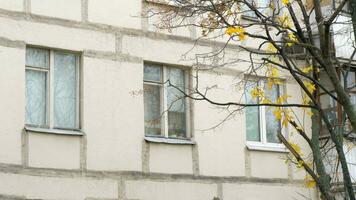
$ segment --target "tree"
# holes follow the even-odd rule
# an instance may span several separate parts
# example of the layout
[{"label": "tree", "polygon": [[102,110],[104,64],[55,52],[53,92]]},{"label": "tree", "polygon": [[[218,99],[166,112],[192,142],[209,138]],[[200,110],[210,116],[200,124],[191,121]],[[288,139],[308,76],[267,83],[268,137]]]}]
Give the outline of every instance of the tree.
[{"label": "tree", "polygon": [[[342,189],[346,199],[355,200],[354,190],[345,155],[344,143],[350,143],[356,129],[356,114],[350,93],[354,92],[355,82],[349,81],[353,72],[355,49],[350,47],[348,57],[340,57],[334,41],[337,35],[345,40],[346,35],[350,35],[351,45],[354,41],[352,34],[346,34],[337,29],[338,25],[352,24],[350,18],[345,21],[340,22],[346,8],[350,2],[343,0],[336,2],[335,9],[324,9],[331,7],[332,3],[323,2],[319,0],[283,0],[279,1],[245,0],[175,0],[157,9],[150,10],[146,13],[148,17],[159,16],[161,20],[156,24],[159,28],[171,30],[183,27],[194,27],[201,31],[201,36],[197,39],[197,43],[207,40],[225,39],[225,44],[208,53],[199,54],[196,59],[195,72],[194,78],[197,85],[187,92],[177,87],[184,96],[196,100],[203,100],[215,105],[233,109],[232,113],[238,110],[264,106],[272,112],[277,121],[281,121],[282,126],[291,126],[303,138],[310,148],[310,155],[303,155],[298,145],[291,142],[278,130],[276,134],[281,142],[288,148],[293,156],[288,161],[304,169],[310,175],[307,177],[309,186],[316,184],[323,199],[335,199],[335,188],[343,184]],[[230,102],[216,101],[207,96],[209,89],[200,92],[199,85],[199,70],[211,70],[240,62],[246,62],[250,64],[245,70],[246,77],[263,77],[267,87],[262,88],[258,85],[251,85],[251,80],[246,78],[238,82],[246,88],[251,88],[243,95],[252,97],[250,102],[242,101]],[[283,73],[289,75],[299,86],[302,92],[302,97],[298,103],[288,103],[288,99],[294,94],[285,94],[273,99],[267,92],[275,87],[283,84],[282,77]],[[311,132],[304,128],[295,112],[301,108],[312,121]],[[332,170],[327,170],[325,165],[330,165],[324,157],[334,151],[337,161]],[[335,103],[335,109],[325,109],[322,98]],[[227,46],[234,50],[235,56],[226,59],[225,52]],[[256,44],[254,49],[246,45],[246,41],[252,41]],[[295,56],[295,50],[303,52],[302,59]],[[241,52],[248,53],[247,59],[237,55]],[[352,12],[352,19],[356,21],[356,12]],[[356,7],[356,1],[352,0],[351,7]],[[211,60],[211,63],[202,63],[201,60]],[[321,140],[321,135],[327,135],[326,139]],[[335,112],[336,106],[339,112]],[[338,176],[341,172],[342,178]]]}]

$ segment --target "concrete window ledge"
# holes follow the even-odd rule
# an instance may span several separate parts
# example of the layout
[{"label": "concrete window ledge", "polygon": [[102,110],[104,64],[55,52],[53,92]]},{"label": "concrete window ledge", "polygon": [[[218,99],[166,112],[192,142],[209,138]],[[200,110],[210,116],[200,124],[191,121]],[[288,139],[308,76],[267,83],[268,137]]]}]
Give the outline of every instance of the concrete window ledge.
[{"label": "concrete window ledge", "polygon": [[144,0],[148,3],[160,5],[162,5],[169,6],[176,7],[176,6],[172,0]]},{"label": "concrete window ledge", "polygon": [[289,150],[284,147],[269,146],[265,145],[246,144],[246,146],[248,150],[257,151],[275,152],[284,153],[289,153]]},{"label": "concrete window ledge", "polygon": [[145,141],[155,143],[171,144],[176,145],[195,145],[196,143],[196,142],[189,139],[170,138],[160,137],[148,136],[146,136],[144,137]]},{"label": "concrete window ledge", "polygon": [[39,133],[48,134],[64,135],[71,136],[81,136],[85,135],[84,133],[78,130],[71,130],[53,129],[44,128],[30,127],[26,127],[23,129],[27,132]]}]

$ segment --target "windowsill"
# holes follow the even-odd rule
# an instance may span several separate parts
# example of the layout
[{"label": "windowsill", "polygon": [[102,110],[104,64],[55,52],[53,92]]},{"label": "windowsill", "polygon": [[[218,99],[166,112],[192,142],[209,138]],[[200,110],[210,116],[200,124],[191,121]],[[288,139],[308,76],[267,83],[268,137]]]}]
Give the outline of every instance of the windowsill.
[{"label": "windowsill", "polygon": [[54,129],[41,128],[33,127],[29,127],[27,126],[23,129],[25,129],[25,131],[37,133],[50,134],[62,135],[75,136],[81,136],[85,135],[84,133],[78,130],[72,130]]},{"label": "windowsill", "polygon": [[242,17],[242,19],[251,21],[256,22],[258,21],[258,18],[256,17],[245,15],[240,16]]},{"label": "windowsill", "polygon": [[275,152],[285,153],[289,153],[289,150],[282,146],[283,145],[277,146],[276,144],[276,146],[260,144],[252,144],[246,143],[246,146],[248,150],[256,151],[260,151]]},{"label": "windowsill", "polygon": [[146,0],[147,3],[155,4],[159,5],[168,6],[176,7],[176,5],[174,4],[175,3],[169,0]]},{"label": "windowsill", "polygon": [[155,143],[171,144],[176,145],[195,145],[196,143],[196,142],[189,139],[173,138],[158,137],[152,136],[146,136],[144,137],[145,141]]}]

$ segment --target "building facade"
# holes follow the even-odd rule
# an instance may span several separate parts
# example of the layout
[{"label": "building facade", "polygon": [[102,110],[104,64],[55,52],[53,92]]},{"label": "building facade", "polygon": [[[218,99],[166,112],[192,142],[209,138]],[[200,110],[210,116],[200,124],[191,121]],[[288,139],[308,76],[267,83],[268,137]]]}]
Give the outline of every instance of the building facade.
[{"label": "building facade", "polygon": [[[216,41],[199,43],[194,51],[190,51],[199,33],[194,29],[182,29],[168,33],[155,30],[150,19],[139,17],[149,6],[158,6],[154,3],[138,0],[0,0],[0,58],[1,62],[0,85],[1,98],[0,109],[0,195],[0,199],[83,200],[183,200],[249,200],[272,199],[314,199],[318,196],[315,191],[304,186],[305,172],[285,163],[288,151],[275,144],[274,138],[268,135],[269,119],[266,110],[248,111],[265,117],[258,125],[254,126],[260,119],[243,111],[220,126],[212,128],[227,116],[227,111],[217,109],[207,102],[177,99],[177,90],[160,84],[168,79],[181,88],[188,88],[194,85],[192,64],[195,52],[210,51],[220,44]],[[214,88],[211,92],[212,97],[218,100],[232,100],[243,91],[232,84],[236,77],[240,77],[245,65],[241,64],[240,68],[228,68],[217,72],[207,71],[200,74],[201,79],[200,86]],[[299,86],[286,77],[285,91],[297,91]],[[262,134],[245,136],[248,130],[257,130]],[[296,94],[294,102],[300,99]],[[305,127],[310,127],[308,120]],[[242,51],[239,56],[245,56]]]}]

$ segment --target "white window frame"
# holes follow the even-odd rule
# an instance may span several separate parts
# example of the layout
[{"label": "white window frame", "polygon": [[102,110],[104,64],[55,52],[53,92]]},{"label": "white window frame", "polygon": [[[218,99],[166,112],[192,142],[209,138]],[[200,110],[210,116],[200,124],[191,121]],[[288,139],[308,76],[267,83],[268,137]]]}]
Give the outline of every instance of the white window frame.
[{"label": "white window frame", "polygon": [[182,139],[190,139],[191,137],[191,133],[190,126],[191,128],[190,107],[190,102],[188,98],[184,98],[185,108],[186,126],[186,130],[185,137],[181,138],[169,137],[168,116],[167,93],[168,83],[164,84],[165,80],[167,80],[168,74],[167,69],[170,68],[175,68],[183,70],[184,76],[185,90],[186,94],[190,85],[189,73],[190,71],[181,67],[163,65],[163,64],[148,63],[144,63],[144,67],[147,65],[151,65],[159,67],[161,67],[162,72],[161,75],[161,81],[163,82],[149,81],[145,81],[143,78],[143,84],[153,85],[155,86],[159,86],[161,95],[160,97],[161,103],[160,107],[161,115],[161,134],[159,135],[155,135],[145,134],[146,137],[161,137],[165,138]]},{"label": "white window frame", "polygon": [[[49,51],[49,64],[48,68],[41,68],[27,65],[25,62],[25,70],[32,70],[39,71],[47,73],[46,84],[46,123],[44,126],[32,124],[25,124],[25,127],[29,127],[29,129],[34,128],[54,129],[63,130],[81,131],[80,116],[80,68],[81,70],[80,54],[77,52],[68,51],[64,50],[56,50],[47,48],[32,46],[26,46],[26,51],[28,47],[29,48],[44,50]],[[57,52],[63,54],[70,54],[75,56],[76,60],[76,100],[77,98],[76,105],[76,118],[75,127],[71,128],[67,128],[55,127],[53,118],[54,114],[54,68],[54,53]]]},{"label": "white window frame", "polygon": [[[260,124],[259,122],[260,141],[248,141],[247,138],[247,130],[245,130],[246,144],[247,148],[252,150],[273,151],[287,152],[287,150],[283,144],[281,143],[271,143],[267,142],[267,136],[266,113],[266,109],[268,109],[268,106],[258,106],[259,112],[259,118]],[[259,87],[264,88],[266,79],[261,78],[251,79],[247,80],[249,81],[253,81],[257,82]],[[285,84],[283,83],[278,85],[278,92],[279,92],[278,96],[285,94]],[[283,127],[282,123],[281,126],[281,132],[286,138],[287,136],[287,127]]]}]

